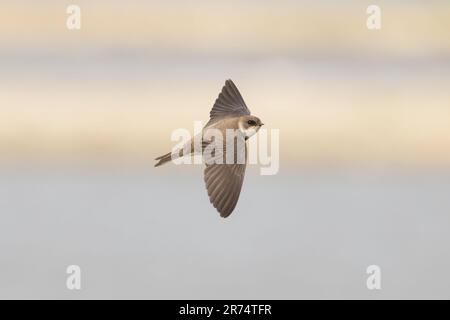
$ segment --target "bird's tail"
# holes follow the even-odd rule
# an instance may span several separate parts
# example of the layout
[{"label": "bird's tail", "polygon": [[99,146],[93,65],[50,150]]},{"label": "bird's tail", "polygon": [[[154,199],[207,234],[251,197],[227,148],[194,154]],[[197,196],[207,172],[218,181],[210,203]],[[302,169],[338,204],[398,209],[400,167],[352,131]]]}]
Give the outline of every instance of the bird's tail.
[{"label": "bird's tail", "polygon": [[183,147],[179,148],[178,149],[163,155],[155,159],[155,160],[159,161],[155,164],[155,168],[162,165],[173,160],[186,156],[193,153],[194,149],[194,140],[189,140]]},{"label": "bird's tail", "polygon": [[172,159],[172,153],[170,152],[166,154],[156,158],[155,160],[159,160],[158,161],[155,165],[155,167],[157,167],[162,165],[166,163],[171,161]]}]

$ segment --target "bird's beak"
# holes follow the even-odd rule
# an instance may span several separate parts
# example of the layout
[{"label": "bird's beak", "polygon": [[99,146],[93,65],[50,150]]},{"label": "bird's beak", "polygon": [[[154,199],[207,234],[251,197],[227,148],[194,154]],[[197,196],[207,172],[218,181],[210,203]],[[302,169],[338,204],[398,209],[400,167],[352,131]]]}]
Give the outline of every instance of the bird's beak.
[{"label": "bird's beak", "polygon": [[260,126],[263,126],[264,124],[265,123],[261,123]]}]

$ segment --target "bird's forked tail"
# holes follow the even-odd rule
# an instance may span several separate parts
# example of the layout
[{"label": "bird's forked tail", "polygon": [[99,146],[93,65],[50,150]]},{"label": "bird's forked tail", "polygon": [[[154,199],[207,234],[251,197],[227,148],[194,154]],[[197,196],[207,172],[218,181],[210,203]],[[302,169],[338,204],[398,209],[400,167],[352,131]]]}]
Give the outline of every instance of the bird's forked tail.
[{"label": "bird's forked tail", "polygon": [[192,153],[194,149],[194,147],[193,140],[191,140],[186,143],[183,147],[179,148],[161,156],[155,159],[155,160],[159,161],[155,164],[155,168],[162,165],[173,160],[186,156]]},{"label": "bird's forked tail", "polygon": [[156,167],[160,166],[166,163],[171,161],[172,159],[172,153],[170,152],[166,154],[156,158],[155,160],[160,160],[155,164],[155,168]]}]

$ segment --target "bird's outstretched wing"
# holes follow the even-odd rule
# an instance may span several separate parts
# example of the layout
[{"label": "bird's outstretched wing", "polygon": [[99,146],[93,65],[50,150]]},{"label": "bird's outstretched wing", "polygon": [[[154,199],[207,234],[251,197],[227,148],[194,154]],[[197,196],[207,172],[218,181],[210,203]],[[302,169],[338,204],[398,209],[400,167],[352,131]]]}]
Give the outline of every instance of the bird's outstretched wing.
[{"label": "bird's outstretched wing", "polygon": [[[240,144],[234,139],[234,151],[228,150],[234,153],[234,163],[226,164],[227,152],[226,144],[221,141],[212,142],[209,146],[217,142],[216,146],[212,150],[210,159],[206,161],[206,167],[204,171],[204,179],[210,201],[220,214],[220,216],[226,218],[232,213],[238,201],[243,183],[245,173],[247,158],[247,148],[246,143]],[[211,152],[204,149],[204,157]],[[218,162],[219,158],[222,162]]]},{"label": "bird's outstretched wing", "polygon": [[210,201],[220,214],[224,218],[229,216],[235,208],[238,201],[244,178],[246,166],[246,164],[214,164],[206,166],[204,173],[204,178]]},{"label": "bird's outstretched wing", "polygon": [[239,91],[235,85],[231,80],[227,80],[221,92],[216,100],[214,105],[210,113],[210,122],[226,117],[235,116],[250,115],[250,111],[246,105]]}]

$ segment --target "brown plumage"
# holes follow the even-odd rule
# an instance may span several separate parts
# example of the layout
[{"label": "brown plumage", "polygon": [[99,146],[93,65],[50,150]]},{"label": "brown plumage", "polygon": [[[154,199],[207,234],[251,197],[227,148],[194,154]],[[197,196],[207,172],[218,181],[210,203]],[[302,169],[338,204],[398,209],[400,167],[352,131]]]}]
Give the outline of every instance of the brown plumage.
[{"label": "brown plumage", "polygon": [[[258,131],[262,125],[260,119],[250,115],[250,112],[236,86],[231,80],[227,80],[210,113],[210,119],[204,128],[200,138],[202,139],[202,151],[206,166],[204,173],[204,179],[210,201],[222,217],[228,217],[236,207],[242,187],[246,168],[247,154],[246,140]],[[181,148],[154,159],[159,161],[154,165],[157,167],[172,160],[186,155],[183,150],[192,150],[189,154],[193,153],[194,139]],[[227,129],[233,129],[236,135],[232,136],[232,140],[227,141]],[[232,156],[226,149],[233,144],[234,151]],[[221,133],[220,137],[216,136],[216,132]],[[232,159],[231,164],[228,160]]]}]

